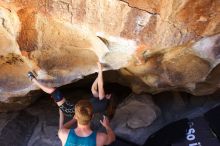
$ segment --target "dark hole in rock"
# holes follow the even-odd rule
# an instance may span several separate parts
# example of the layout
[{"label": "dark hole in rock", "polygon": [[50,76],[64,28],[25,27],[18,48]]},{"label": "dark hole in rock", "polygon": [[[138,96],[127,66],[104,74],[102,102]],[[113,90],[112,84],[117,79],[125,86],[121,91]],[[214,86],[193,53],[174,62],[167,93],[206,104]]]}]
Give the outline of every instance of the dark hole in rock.
[{"label": "dark hole in rock", "polygon": [[[59,88],[65,97],[67,99],[74,103],[76,103],[78,100],[91,97],[92,95],[91,91],[91,87],[97,76],[97,73],[96,73],[89,75],[84,77],[84,78],[70,84],[65,85],[60,87]],[[113,72],[111,71],[105,71],[103,77],[104,75],[104,85],[105,93],[110,94],[112,94],[112,98],[111,98],[115,108],[119,104],[132,92],[130,88],[119,84],[106,78],[109,78],[109,75]],[[45,93],[44,94],[41,98],[45,98],[45,96],[50,99],[50,95]],[[114,71],[113,71],[114,73],[116,72]]]},{"label": "dark hole in rock", "polygon": [[[83,90],[85,94],[91,94],[91,88],[92,84],[97,76],[96,72],[95,74],[90,75],[85,77],[85,78],[71,84],[66,85],[61,87],[61,91],[62,89],[65,95],[66,94],[68,98],[68,96],[72,98],[72,96],[70,95],[72,91]],[[104,81],[104,86],[105,90],[106,93],[110,93],[115,94],[116,97],[119,97],[116,99],[120,102],[121,101],[131,93],[131,89],[128,87],[121,85],[117,83],[108,81]],[[107,74],[106,76],[105,74],[109,73],[108,72],[108,71],[104,73],[104,79],[107,78]]]}]

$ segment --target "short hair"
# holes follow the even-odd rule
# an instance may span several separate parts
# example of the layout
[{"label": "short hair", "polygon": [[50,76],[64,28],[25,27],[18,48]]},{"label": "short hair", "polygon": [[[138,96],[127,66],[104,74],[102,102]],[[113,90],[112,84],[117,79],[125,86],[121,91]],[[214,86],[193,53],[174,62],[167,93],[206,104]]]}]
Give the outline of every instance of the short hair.
[{"label": "short hair", "polygon": [[75,115],[77,118],[77,122],[82,125],[86,125],[89,124],[92,118],[93,114],[93,107],[91,103],[87,100],[80,100],[80,102],[79,100],[75,106]]}]

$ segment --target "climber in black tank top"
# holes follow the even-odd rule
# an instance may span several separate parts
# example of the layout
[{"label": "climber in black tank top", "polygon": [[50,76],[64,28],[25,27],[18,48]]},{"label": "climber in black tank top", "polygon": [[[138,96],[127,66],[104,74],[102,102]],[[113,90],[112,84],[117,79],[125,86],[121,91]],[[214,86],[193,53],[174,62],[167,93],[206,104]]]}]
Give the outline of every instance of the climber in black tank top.
[{"label": "climber in black tank top", "polygon": [[107,109],[108,104],[111,97],[111,94],[107,94],[105,93],[103,77],[102,66],[100,62],[97,62],[98,70],[98,75],[94,82],[93,83],[91,88],[92,96],[91,95],[90,100],[94,108],[94,113],[98,113],[103,112]]}]

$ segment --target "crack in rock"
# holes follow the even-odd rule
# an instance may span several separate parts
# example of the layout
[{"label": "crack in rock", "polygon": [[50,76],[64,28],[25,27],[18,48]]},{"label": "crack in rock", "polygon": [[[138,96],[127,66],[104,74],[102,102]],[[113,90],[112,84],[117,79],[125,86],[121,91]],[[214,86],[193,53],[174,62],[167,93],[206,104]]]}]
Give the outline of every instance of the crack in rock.
[{"label": "crack in rock", "polygon": [[151,15],[155,15],[153,16],[157,15],[161,15],[159,13],[147,11],[148,10],[143,9],[133,6],[130,5],[129,2],[127,2],[123,0],[118,0],[124,2],[125,3],[130,7],[138,10],[146,12]]}]

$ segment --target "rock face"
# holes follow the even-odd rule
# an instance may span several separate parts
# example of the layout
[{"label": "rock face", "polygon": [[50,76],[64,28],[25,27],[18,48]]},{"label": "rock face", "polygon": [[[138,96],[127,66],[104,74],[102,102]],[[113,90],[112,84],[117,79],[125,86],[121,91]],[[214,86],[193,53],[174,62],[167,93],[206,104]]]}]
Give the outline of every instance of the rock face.
[{"label": "rock face", "polygon": [[[82,78],[97,71],[95,63],[99,60],[107,64],[106,70],[116,69],[120,69],[120,76],[112,77],[113,81],[117,81],[123,84],[129,85],[136,93],[146,92],[155,93],[167,90],[179,90],[188,92],[198,95],[210,94],[218,88],[220,81],[218,75],[219,71],[220,37],[220,0],[198,0],[196,1],[184,0],[177,1],[173,0],[161,1],[163,0],[140,0],[136,1],[132,0],[126,0],[122,1],[118,0],[4,0],[0,2],[0,38],[0,100],[2,104],[6,103],[9,104],[15,101],[20,101],[20,106],[25,101],[27,106],[32,100],[26,100],[28,92],[38,89],[26,79],[26,71],[33,70],[38,74],[38,78],[42,79],[50,86],[61,86]],[[16,110],[19,106],[14,107]]]},{"label": "rock face", "polygon": [[130,140],[136,144],[139,140],[138,144],[143,144],[146,139],[145,139],[144,135],[145,131],[144,128],[145,128],[152,124],[160,114],[160,108],[156,106],[152,100],[152,97],[148,95],[132,95],[132,94],[126,98],[124,102],[119,105],[116,110],[114,117],[111,122],[111,124],[115,133],[120,137],[122,137]]},{"label": "rock face", "polygon": [[[219,80],[216,75],[215,80],[213,76],[217,70],[212,68],[218,68],[217,66],[220,60],[219,55],[220,47],[219,43],[220,35],[217,34],[213,36],[201,39],[195,43],[189,45],[185,47],[180,46],[180,47],[163,50],[158,51],[151,53],[143,52],[142,56],[143,60],[140,65],[132,65],[123,70],[122,73],[129,76],[135,75],[137,77],[147,84],[149,87],[138,86],[133,84],[134,89],[139,92],[146,91],[146,89],[150,92],[158,92],[159,89],[164,90],[170,89],[171,90],[184,90],[192,93],[196,95],[203,95],[214,92],[218,86],[216,83],[219,84]],[[131,87],[135,79],[130,77],[130,83]]]}]

